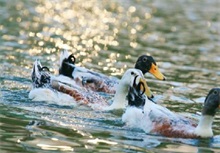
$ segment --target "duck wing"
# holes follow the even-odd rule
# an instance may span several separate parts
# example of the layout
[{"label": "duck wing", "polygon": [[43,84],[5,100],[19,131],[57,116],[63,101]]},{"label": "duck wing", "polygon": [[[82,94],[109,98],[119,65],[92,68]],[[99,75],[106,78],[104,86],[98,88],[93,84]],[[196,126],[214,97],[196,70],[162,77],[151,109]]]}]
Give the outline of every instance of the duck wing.
[{"label": "duck wing", "polygon": [[88,90],[87,90],[84,88],[77,88],[74,86],[70,85],[67,83],[63,83],[56,80],[52,80],[51,83],[52,88],[58,91],[66,94],[72,97],[80,104],[86,105],[92,108],[92,109],[101,110],[107,106],[108,106],[108,102],[104,97],[99,95],[98,93]]},{"label": "duck wing", "polygon": [[156,104],[152,104],[155,106],[150,108],[153,108],[149,110],[148,111],[149,121],[153,123],[152,124],[153,127],[151,132],[154,133],[156,133],[164,136],[171,137],[191,138],[192,138],[196,137],[194,133],[194,128],[195,130],[196,125],[195,121],[184,117],[171,111],[166,108]]},{"label": "duck wing", "polygon": [[70,78],[74,79],[78,85],[83,86],[91,90],[101,92],[111,93],[115,93],[116,85],[117,85],[119,81],[118,79],[114,77],[110,77],[100,73],[94,72],[85,68],[78,66],[75,65],[75,63],[76,59],[72,53],[70,56],[67,50],[65,50],[61,52],[59,74],[61,74]]}]

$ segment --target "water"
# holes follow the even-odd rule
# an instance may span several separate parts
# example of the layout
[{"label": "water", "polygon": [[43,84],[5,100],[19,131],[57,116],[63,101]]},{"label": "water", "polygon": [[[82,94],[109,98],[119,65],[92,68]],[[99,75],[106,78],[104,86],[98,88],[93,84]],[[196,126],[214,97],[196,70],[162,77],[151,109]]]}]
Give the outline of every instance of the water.
[{"label": "water", "polygon": [[102,152],[220,152],[220,112],[217,113],[213,126],[215,137],[211,139],[201,139],[197,140],[187,139],[173,139],[147,134],[137,129],[130,129],[123,124],[121,120],[122,111],[109,113],[94,111],[83,107],[77,108],[42,102],[36,102],[28,100],[28,95],[31,85],[30,74],[34,59],[40,59],[43,65],[48,66],[53,73],[57,73],[60,49],[67,48],[77,57],[78,65],[109,75],[120,77],[127,68],[132,67],[138,56],[142,54],[148,54],[153,56],[159,65],[160,70],[166,75],[168,81],[158,81],[149,74],[147,78],[148,83],[155,95],[159,97],[159,103],[174,111],[192,116],[201,110],[202,103],[207,93],[211,88],[220,86],[220,52],[220,2],[216,0],[209,1],[175,0],[162,1],[158,0],[135,0],[104,1],[94,0],[89,1],[51,0],[0,0],[0,65],[0,84],[0,109],[1,113],[0,120],[1,152]]}]

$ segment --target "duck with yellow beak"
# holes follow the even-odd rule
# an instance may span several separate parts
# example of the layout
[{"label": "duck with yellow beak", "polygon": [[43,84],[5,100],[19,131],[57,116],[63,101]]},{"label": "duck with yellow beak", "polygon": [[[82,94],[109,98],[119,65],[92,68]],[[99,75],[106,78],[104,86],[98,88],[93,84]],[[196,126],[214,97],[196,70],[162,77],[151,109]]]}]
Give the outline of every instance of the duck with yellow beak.
[{"label": "duck with yellow beak", "polygon": [[41,65],[40,61],[36,60],[33,66],[32,77],[32,81],[33,87],[29,94],[29,98],[35,101],[44,101],[51,102],[63,105],[70,104],[74,106],[80,105],[84,105],[89,107],[95,110],[102,110],[125,109],[128,104],[127,95],[130,86],[132,87],[140,84],[140,90],[149,97],[153,96],[150,90],[147,85],[146,81],[141,71],[137,69],[128,69],[124,74],[120,80],[118,85],[111,105],[109,105],[109,101],[92,90],[88,90],[75,84],[75,82],[69,78],[61,75],[57,76],[53,75],[49,72],[49,68]]},{"label": "duck with yellow beak", "polygon": [[[119,83],[119,79],[99,73],[89,70],[83,67],[80,67],[75,65],[76,59],[72,53],[70,56],[67,50],[65,50],[61,52],[60,61],[60,66],[59,71],[60,75],[63,75],[73,79],[77,84],[86,88],[93,91],[100,92],[109,93],[111,94],[116,92],[117,87]],[[144,55],[140,56],[136,62],[135,67],[135,68],[140,70],[144,75],[148,72],[155,76],[157,79],[161,80],[165,80],[165,76],[161,73],[155,61],[152,56],[151,56]]]}]

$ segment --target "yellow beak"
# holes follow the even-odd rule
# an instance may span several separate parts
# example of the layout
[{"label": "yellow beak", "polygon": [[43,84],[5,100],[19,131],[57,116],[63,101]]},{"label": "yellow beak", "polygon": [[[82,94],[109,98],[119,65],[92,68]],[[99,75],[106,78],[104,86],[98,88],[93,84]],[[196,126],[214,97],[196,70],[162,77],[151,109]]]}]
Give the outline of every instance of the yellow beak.
[{"label": "yellow beak", "polygon": [[154,97],[153,96],[153,95],[150,89],[147,84],[146,80],[142,78],[140,78],[140,82],[142,82],[144,86],[145,87],[141,86],[141,90],[144,91],[145,89],[145,94],[150,98]]},{"label": "yellow beak", "polygon": [[152,65],[149,71],[152,75],[154,75],[157,79],[164,80],[166,79],[164,75],[160,72],[157,66],[158,65],[156,65],[152,63]]}]

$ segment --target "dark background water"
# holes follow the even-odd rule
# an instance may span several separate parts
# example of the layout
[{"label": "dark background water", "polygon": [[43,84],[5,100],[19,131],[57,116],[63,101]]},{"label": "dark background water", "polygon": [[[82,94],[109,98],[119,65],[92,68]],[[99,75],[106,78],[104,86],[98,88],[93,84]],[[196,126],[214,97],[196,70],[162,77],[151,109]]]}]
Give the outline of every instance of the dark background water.
[{"label": "dark background water", "polygon": [[57,73],[59,61],[60,49],[66,48],[77,57],[78,65],[109,75],[120,77],[127,68],[133,67],[138,56],[144,54],[152,55],[156,59],[160,69],[167,77],[167,81],[159,81],[148,75],[146,80],[154,93],[160,97],[160,104],[165,106],[176,112],[187,113],[191,116],[201,110],[203,100],[209,90],[214,87],[220,87],[220,0],[202,0],[198,1],[188,0],[121,0],[117,1],[102,0],[78,1],[64,0],[0,0],[0,97],[0,152],[59,152],[63,151],[70,152],[164,152],[220,152],[220,116],[218,111],[213,126],[215,137],[211,139],[198,140],[176,139],[170,139],[158,136],[149,135],[137,129],[128,129],[121,121],[122,112],[110,113],[98,112],[83,108],[76,108],[43,102],[35,102],[28,100],[28,93],[31,88],[30,74],[34,59],[40,59],[43,65],[50,67],[53,73]]}]

